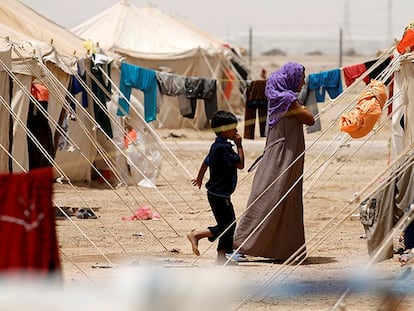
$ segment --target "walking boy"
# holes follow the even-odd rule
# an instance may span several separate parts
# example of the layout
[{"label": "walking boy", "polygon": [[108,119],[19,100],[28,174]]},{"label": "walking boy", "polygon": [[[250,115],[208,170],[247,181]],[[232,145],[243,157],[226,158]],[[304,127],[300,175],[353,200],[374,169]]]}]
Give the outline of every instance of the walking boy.
[{"label": "walking boy", "polygon": [[[209,179],[206,184],[208,200],[217,223],[216,225],[200,231],[192,230],[187,236],[192,246],[192,251],[199,257],[198,241],[203,238],[207,238],[211,243],[227,229],[227,230],[219,239],[217,250],[217,255],[216,264],[224,264],[226,261],[225,253],[233,253],[233,236],[236,225],[235,222],[235,215],[231,199],[231,195],[235,190],[237,182],[237,169],[244,169],[244,153],[242,145],[242,139],[237,130],[237,119],[235,115],[226,111],[218,111],[212,116],[211,126],[217,136],[200,168],[196,179],[192,179],[192,184],[201,188],[202,182],[208,167],[209,169]],[[233,140],[237,149],[237,154],[233,149],[232,144],[227,140]]]}]

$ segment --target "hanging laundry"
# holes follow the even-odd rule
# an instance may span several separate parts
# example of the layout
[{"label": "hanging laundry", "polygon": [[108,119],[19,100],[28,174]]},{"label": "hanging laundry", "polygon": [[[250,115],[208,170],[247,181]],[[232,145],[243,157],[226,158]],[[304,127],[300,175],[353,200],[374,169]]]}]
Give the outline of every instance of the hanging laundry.
[{"label": "hanging laundry", "polygon": [[[69,91],[74,96],[78,94],[78,93],[82,93],[82,97],[81,104],[84,108],[88,108],[88,95],[86,90],[76,76],[72,76]],[[68,100],[75,113],[76,111],[76,103],[74,102],[69,98]],[[85,81],[85,77],[79,76],[83,81],[84,83]]]},{"label": "hanging laundry", "polygon": [[109,138],[113,138],[112,126],[108,115],[109,111],[107,110],[106,103],[110,100],[111,88],[111,83],[104,79],[104,75],[102,74],[101,67],[110,76],[110,64],[93,64],[91,61],[91,72],[98,82],[96,82],[93,78],[91,82],[91,87],[92,91],[97,98],[99,100],[100,104],[94,100],[94,111],[95,119],[102,129],[108,136]]},{"label": "hanging laundry", "polygon": [[257,114],[259,118],[260,136],[265,138],[266,134],[267,108],[267,98],[265,94],[266,80],[253,80],[247,82],[246,95],[246,104],[244,120],[244,138],[250,139],[254,139],[255,128],[256,118]]},{"label": "hanging laundry", "polygon": [[[47,114],[49,94],[47,87],[42,84],[37,83],[33,83],[31,87],[31,94],[35,97],[38,102],[37,103],[30,101],[27,119],[27,127],[30,133],[35,137],[36,141],[28,134],[27,138],[29,161],[29,170],[41,167],[52,166],[51,162],[48,158],[48,155],[52,160],[55,156],[55,152],[54,143],[51,130],[48,119],[41,110],[44,110]],[[42,151],[40,146],[44,147],[45,152]]]},{"label": "hanging laundry", "polygon": [[182,116],[192,113],[191,101],[186,95],[185,81],[186,77],[185,76],[168,73],[162,72],[156,72],[156,76],[160,93],[162,101],[164,95],[169,96],[176,96],[178,100],[179,105],[179,109]]},{"label": "hanging laundry", "polygon": [[411,21],[406,27],[404,32],[402,38],[397,45],[397,49],[400,54],[404,54],[408,51],[409,52],[411,52],[414,46],[414,21]]},{"label": "hanging laundry", "polygon": [[352,83],[354,83],[356,79],[360,77],[367,69],[364,63],[359,63],[361,64],[356,64],[348,66],[343,67],[343,72],[345,83],[345,84],[348,88]]},{"label": "hanging laundry", "polygon": [[119,107],[116,115],[122,116],[129,115],[130,108],[128,102],[131,95],[132,88],[136,88],[144,92],[144,115],[146,123],[156,120],[157,104],[157,88],[156,71],[133,65],[124,62],[121,64],[120,87],[120,91],[126,97],[124,98],[121,94],[119,97]]},{"label": "hanging laundry", "polygon": [[309,90],[309,76],[305,76],[305,82],[298,96],[299,101],[303,103],[312,114],[315,118],[315,123],[311,126],[307,126],[306,129],[307,133],[311,133],[319,131],[321,131],[321,124],[320,117],[317,117],[319,114],[318,104],[316,100],[316,97],[315,90]]},{"label": "hanging laundry", "polygon": [[215,112],[217,111],[217,83],[215,79],[200,78],[192,77],[186,77],[185,82],[186,96],[190,99],[191,103],[191,112],[184,117],[190,118],[194,118],[196,107],[197,99],[203,99],[207,120],[210,120]]},{"label": "hanging laundry", "polygon": [[309,90],[315,90],[316,102],[325,102],[325,94],[327,91],[331,99],[335,98],[342,93],[342,85],[341,74],[339,69],[332,69],[334,70],[325,71],[317,73],[312,73],[308,75],[309,79],[309,87],[308,85]]},{"label": "hanging laundry", "polygon": [[375,80],[371,80],[369,86],[359,97],[355,109],[342,115],[340,121],[340,130],[349,133],[352,138],[360,138],[368,134],[373,128],[375,124],[381,116],[382,110],[387,99],[386,88],[383,82]]},{"label": "hanging laundry", "polygon": [[55,211],[52,204],[53,182],[53,175],[52,168],[42,168],[33,170],[28,173],[12,174],[0,174],[0,270],[4,272],[18,272],[24,275],[35,272],[37,276],[49,277],[51,273],[60,273],[60,263],[55,226]]},{"label": "hanging laundry", "polygon": [[[364,82],[368,85],[372,79],[377,80],[379,80],[380,75],[383,74],[383,73],[386,68],[390,63],[392,59],[391,55],[384,60],[384,61],[379,64],[369,73],[367,77],[364,78]],[[367,70],[372,67],[372,66],[378,62],[378,58],[374,60],[368,61],[364,63],[367,69]],[[390,78],[389,77],[385,83],[387,86],[390,82]]]}]

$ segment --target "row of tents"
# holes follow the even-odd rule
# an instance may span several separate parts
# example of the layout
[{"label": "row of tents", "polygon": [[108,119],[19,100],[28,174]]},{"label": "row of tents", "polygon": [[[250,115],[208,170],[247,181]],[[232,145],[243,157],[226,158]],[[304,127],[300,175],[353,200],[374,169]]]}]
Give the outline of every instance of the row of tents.
[{"label": "row of tents", "polygon": [[[119,98],[124,96],[119,90],[120,64],[127,63],[158,71],[193,77],[203,77],[217,80],[217,108],[232,111],[239,115],[243,111],[242,84],[244,80],[240,78],[240,72],[247,73],[247,68],[237,50],[182,19],[170,16],[152,6],[138,8],[123,0],[107,10],[70,31],[45,18],[19,1],[5,0],[0,5],[1,64],[0,69],[2,81],[0,113],[1,122],[0,145],[0,172],[18,172],[28,170],[30,157],[27,142],[32,140],[27,124],[30,103],[41,111],[38,99],[34,98],[31,89],[34,83],[43,84],[49,90],[48,104],[43,114],[48,121],[55,145],[53,158],[56,163],[59,178],[75,181],[90,181],[94,173],[101,174],[106,170],[121,172],[115,178],[116,182],[123,181],[128,184],[136,184],[144,179],[147,185],[154,185],[162,157],[159,153],[161,142],[153,127],[205,129],[208,125],[202,104],[198,105],[194,117],[190,119],[181,116],[176,97],[165,97],[157,115],[157,122],[149,124],[143,119],[143,93],[134,89],[130,99],[131,111],[127,118],[116,115]],[[132,124],[140,133],[146,146],[143,159],[137,162],[136,173],[126,179],[126,161],[122,146],[126,122]],[[99,73],[101,82],[111,80],[112,90],[106,89],[90,71],[108,63],[112,64],[109,72]],[[82,84],[83,94],[69,93],[75,77]],[[109,133],[97,120],[99,111],[111,128]],[[105,101],[96,97],[97,91],[104,94]],[[84,92],[88,97],[89,106],[83,103]]]}]

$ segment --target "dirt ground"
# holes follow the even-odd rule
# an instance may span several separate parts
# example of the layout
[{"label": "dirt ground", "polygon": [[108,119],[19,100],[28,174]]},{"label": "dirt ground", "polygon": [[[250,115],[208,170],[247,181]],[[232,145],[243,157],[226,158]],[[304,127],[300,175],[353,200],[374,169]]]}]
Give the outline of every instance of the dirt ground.
[{"label": "dirt ground", "polygon": [[[94,288],[103,284],[121,284],[118,291],[126,293],[125,287],[136,290],[137,297],[151,301],[144,310],[213,310],[401,310],[409,310],[413,300],[405,291],[400,292],[403,273],[407,273],[407,267],[400,267],[397,257],[378,263],[370,263],[364,231],[358,216],[358,200],[363,200],[377,185],[388,164],[388,142],[390,131],[385,115],[378,124],[378,132],[357,140],[347,140],[347,136],[339,132],[336,119],[344,106],[353,98],[354,94],[333,108],[329,103],[320,106],[327,109],[322,116],[322,131],[305,135],[307,148],[305,161],[304,194],[305,228],[307,247],[307,259],[299,265],[276,263],[260,258],[251,258],[234,266],[219,267],[214,265],[216,243],[200,240],[201,257],[196,258],[185,235],[193,228],[204,228],[215,223],[207,201],[205,189],[192,188],[190,181],[196,175],[201,162],[215,136],[209,131],[181,130],[156,130],[168,149],[162,151],[163,161],[156,188],[118,186],[113,190],[98,182],[88,185],[55,184],[54,203],[72,213],[69,219],[58,217],[57,229],[63,267],[63,281],[65,289]],[[247,169],[262,152],[265,140],[256,133],[255,140],[243,140],[247,167],[239,173],[239,182],[232,199],[238,218],[245,209],[254,173],[247,173]],[[162,219],[136,220],[122,220],[143,205],[160,214]],[[335,67],[336,57],[322,63],[315,58],[302,60],[311,72]],[[78,219],[75,212],[81,207],[93,209],[98,219]],[[285,61],[285,60],[256,62],[256,69],[266,63],[268,72]],[[141,281],[132,281],[133,271],[140,271]],[[238,131],[243,132],[242,121]],[[177,290],[180,285],[184,292]]]}]

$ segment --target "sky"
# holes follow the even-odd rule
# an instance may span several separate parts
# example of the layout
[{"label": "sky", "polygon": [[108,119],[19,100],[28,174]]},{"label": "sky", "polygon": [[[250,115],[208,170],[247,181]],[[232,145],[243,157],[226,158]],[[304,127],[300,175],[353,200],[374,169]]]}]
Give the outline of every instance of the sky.
[{"label": "sky", "polygon": [[195,25],[223,40],[248,46],[249,34],[250,29],[253,39],[257,38],[258,45],[269,46],[277,44],[265,41],[282,40],[305,41],[311,38],[318,40],[337,40],[341,28],[345,39],[351,42],[365,41],[367,44],[372,41],[380,42],[388,47],[395,39],[400,39],[405,26],[414,18],[414,0],[297,0],[293,1],[285,0],[209,0],[205,1],[189,0],[155,0],[151,1],[135,0],[73,0],[69,1],[49,0],[20,0],[25,4],[44,16],[69,29],[85,21],[121,1],[127,1],[136,6],[154,5],[165,13],[186,18]]}]

